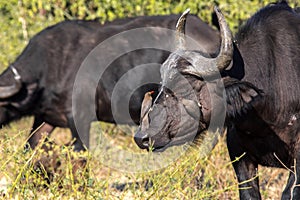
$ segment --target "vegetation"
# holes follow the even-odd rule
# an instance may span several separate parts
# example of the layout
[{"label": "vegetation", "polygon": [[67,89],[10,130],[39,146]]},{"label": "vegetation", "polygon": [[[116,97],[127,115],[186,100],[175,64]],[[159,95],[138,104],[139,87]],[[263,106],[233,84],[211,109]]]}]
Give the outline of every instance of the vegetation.
[{"label": "vegetation", "polygon": [[[0,30],[0,70],[3,70],[9,63],[14,61],[16,57],[22,50],[32,36],[46,27],[66,19],[86,19],[90,20],[97,19],[101,22],[110,21],[117,18],[129,17],[143,15],[161,15],[175,13],[181,13],[187,8],[191,8],[191,13],[199,15],[207,23],[211,23],[211,15],[214,5],[218,5],[222,9],[231,28],[235,32],[240,24],[254,13],[260,8],[275,0],[251,0],[247,1],[229,0],[174,0],[9,0],[11,1],[0,0],[0,22],[1,26]],[[289,0],[291,6],[299,6],[299,0]]]},{"label": "vegetation", "polygon": [[[167,167],[156,171],[148,171],[137,173],[122,171],[107,166],[107,163],[101,161],[97,155],[85,153],[74,153],[70,147],[60,145],[69,141],[70,135],[68,130],[60,129],[53,134],[52,138],[59,144],[50,151],[50,156],[58,152],[57,160],[61,163],[59,167],[49,169],[52,176],[50,185],[47,179],[50,176],[41,168],[37,168],[35,162],[39,160],[44,156],[44,152],[38,149],[31,151],[24,151],[23,146],[29,132],[28,126],[33,120],[29,118],[0,130],[0,152],[1,156],[0,165],[0,193],[3,199],[123,199],[225,199],[238,199],[238,187],[223,137],[220,142],[209,156],[204,158],[199,158],[199,152],[196,147],[192,147],[178,159]],[[287,170],[283,170],[266,168],[259,168],[259,177],[261,182],[262,194],[264,199],[279,199],[288,175]],[[118,145],[126,148],[138,153],[143,153],[143,151],[138,149],[133,143],[131,137],[114,128],[114,125],[106,125],[104,131],[106,137],[115,138],[110,140],[114,145]],[[79,159],[83,157],[87,158],[87,164],[85,168],[81,168],[75,173],[73,173],[74,164],[72,160]],[[139,165],[145,165],[142,161]],[[99,123],[95,123],[94,127]],[[96,128],[92,128],[94,132]]]},{"label": "vegetation", "polygon": [[[199,158],[197,148],[191,148],[182,156],[166,168],[156,171],[140,173],[134,173],[124,172],[107,167],[97,156],[87,153],[74,153],[70,147],[62,145],[62,141],[68,141],[70,137],[68,130],[59,129],[53,136],[60,145],[54,146],[50,153],[60,152],[56,158],[61,163],[57,169],[52,168],[51,184],[45,178],[45,171],[34,164],[44,156],[43,150],[24,151],[24,142],[28,136],[32,118],[26,118],[0,130],[0,198],[7,199],[238,199],[238,188],[233,169],[229,160],[224,139],[217,145],[212,154],[204,158]],[[21,52],[32,36],[46,27],[66,19],[96,19],[103,23],[118,18],[142,15],[152,15],[176,13],[180,13],[189,7],[192,13],[199,15],[206,23],[211,23],[211,16],[213,5],[217,5],[222,9],[231,28],[235,32],[240,24],[260,8],[273,0],[253,0],[249,1],[227,0],[164,0],[38,0],[0,0],[0,71],[4,70]],[[259,173],[262,191],[263,199],[279,199],[282,190],[287,178],[287,172],[283,170],[260,168]],[[111,125],[106,125],[105,134],[120,141],[118,145],[129,148],[133,151],[143,153],[134,144],[130,135],[123,134]],[[87,158],[87,166],[73,173],[74,164],[72,160],[81,159],[82,157]],[[298,0],[290,0],[291,6],[299,6]]]}]

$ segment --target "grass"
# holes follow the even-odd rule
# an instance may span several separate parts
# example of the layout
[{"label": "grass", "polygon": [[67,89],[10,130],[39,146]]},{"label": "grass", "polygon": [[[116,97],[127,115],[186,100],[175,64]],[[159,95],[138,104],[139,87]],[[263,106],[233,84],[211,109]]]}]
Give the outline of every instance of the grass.
[{"label": "grass", "polygon": [[[223,138],[218,144],[210,155],[200,159],[199,152],[196,147],[190,148],[163,168],[156,170],[146,165],[152,164],[154,165],[164,161],[162,157],[138,149],[131,139],[133,130],[129,128],[120,130],[109,124],[102,124],[103,134],[110,146],[105,146],[105,150],[100,153],[95,151],[75,153],[71,147],[64,146],[70,139],[70,132],[65,129],[60,129],[54,132],[51,138],[60,145],[54,145],[45,161],[55,164],[47,168],[48,174],[43,167],[37,167],[36,163],[44,158],[47,154],[40,148],[26,152],[23,147],[29,133],[29,129],[32,119],[26,118],[0,130],[0,198],[7,199],[238,199],[238,187],[234,172],[230,162],[225,143]],[[289,173],[284,170],[259,167],[259,175],[263,199],[279,199]],[[138,156],[133,163],[142,170],[131,170],[126,169],[127,162],[126,157],[122,157],[121,151],[131,152]],[[87,165],[75,171],[77,161],[83,158],[87,160]],[[120,156],[112,159],[116,163],[118,158],[121,165],[108,162],[111,157],[104,157],[114,153]],[[60,167],[53,167],[58,161]],[[124,130],[129,130],[130,135],[126,134]],[[125,168],[120,168],[123,162]],[[93,128],[94,133],[98,128]],[[47,179],[52,179],[50,183]]]}]

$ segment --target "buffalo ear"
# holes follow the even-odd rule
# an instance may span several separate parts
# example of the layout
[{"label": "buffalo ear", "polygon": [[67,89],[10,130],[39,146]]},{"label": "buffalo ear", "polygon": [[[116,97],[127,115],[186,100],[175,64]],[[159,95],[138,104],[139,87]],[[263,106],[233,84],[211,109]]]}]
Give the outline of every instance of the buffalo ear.
[{"label": "buffalo ear", "polygon": [[242,91],[241,92],[242,100],[243,98],[244,102],[249,103],[251,103],[255,98],[259,96],[258,90],[257,92],[255,89],[251,88],[246,88],[246,90]]},{"label": "buffalo ear", "polygon": [[189,115],[196,119],[199,119],[200,113],[199,107],[197,102],[193,100],[186,99],[182,99],[182,102],[185,109]]},{"label": "buffalo ear", "polygon": [[255,105],[263,99],[263,91],[259,89],[252,84],[248,82],[236,80],[237,79],[231,79],[229,80],[224,80],[224,85],[226,90],[227,110],[227,114],[229,117],[233,117],[242,116],[242,115],[247,113],[247,112],[255,107]]}]

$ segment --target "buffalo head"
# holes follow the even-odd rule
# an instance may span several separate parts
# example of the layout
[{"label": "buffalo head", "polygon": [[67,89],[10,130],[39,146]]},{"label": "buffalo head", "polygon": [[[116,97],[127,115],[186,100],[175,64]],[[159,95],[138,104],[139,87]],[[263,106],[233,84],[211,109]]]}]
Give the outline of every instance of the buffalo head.
[{"label": "buffalo head", "polygon": [[0,86],[0,99],[5,99],[10,97],[18,93],[21,88],[22,84],[21,79],[21,77],[16,69],[11,65],[9,68],[9,70],[13,73],[14,77],[14,83],[11,85],[4,86]]},{"label": "buffalo head", "polygon": [[[224,77],[220,74],[232,63],[234,49],[231,31],[225,21],[224,17],[218,8],[215,8],[220,27],[221,45],[219,52],[213,57],[197,51],[186,50],[185,45],[184,25],[188,11],[183,14],[178,21],[177,26],[177,39],[178,49],[168,57],[161,67],[162,85],[159,94],[147,112],[134,139],[138,146],[143,149],[162,150],[173,145],[178,145],[194,141],[196,137],[202,138],[208,134],[200,134],[207,130],[214,133],[223,128],[225,118],[228,113],[227,107],[234,112],[242,112],[250,101],[257,96],[259,92],[253,85],[244,83],[236,79]],[[216,142],[216,137],[212,141]],[[217,137],[219,134],[213,134]],[[150,123],[142,123],[146,121]]]},{"label": "buffalo head", "polygon": [[7,80],[7,82],[13,82],[12,84],[4,85],[0,86],[0,126],[7,124],[11,119],[12,118],[16,118],[17,113],[15,112],[11,109],[9,109],[9,107],[13,106],[8,103],[9,99],[19,92],[21,90],[22,84],[21,77],[15,67],[11,65],[7,70],[8,78],[13,80]]}]

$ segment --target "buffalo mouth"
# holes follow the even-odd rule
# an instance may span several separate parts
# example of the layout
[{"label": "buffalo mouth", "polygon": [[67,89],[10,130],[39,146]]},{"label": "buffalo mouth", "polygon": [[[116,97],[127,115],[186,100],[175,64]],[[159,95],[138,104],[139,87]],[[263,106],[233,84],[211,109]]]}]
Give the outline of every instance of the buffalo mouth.
[{"label": "buffalo mouth", "polygon": [[[151,148],[151,152],[160,153],[158,152],[163,152],[167,149],[173,146],[187,146],[191,144],[192,143],[194,142],[192,141],[184,141],[177,144],[171,141],[169,143],[164,146],[153,147]],[[147,149],[147,151],[150,151],[150,149]]]},{"label": "buffalo mouth", "polygon": [[194,137],[190,135],[179,137],[169,141],[166,145],[162,146],[154,146],[150,148],[146,148],[147,150],[155,153],[159,153],[163,152],[169,148],[169,147],[176,146],[181,146],[183,151],[187,150],[191,147],[193,148],[197,148],[197,151],[199,151],[199,157],[202,158],[210,154],[210,152],[214,149],[218,142],[222,133],[223,132],[215,131],[215,132],[207,130],[203,130],[200,134],[198,134]]},{"label": "buffalo mouth", "polygon": [[[151,150],[153,152],[158,152],[156,153],[163,152],[167,149],[168,149],[169,146],[167,144],[166,146],[153,148]],[[149,150],[151,149],[147,149],[147,151],[151,151]]]},{"label": "buffalo mouth", "polygon": [[14,76],[14,84],[12,85],[4,86],[0,86],[0,99],[6,99],[13,96],[19,92],[22,86],[22,82],[21,77],[18,72],[16,68],[12,65],[9,68],[12,72]]},{"label": "buffalo mouth", "polygon": [[175,138],[174,140],[170,140],[168,143],[163,146],[151,146],[148,148],[147,149],[148,153],[149,151],[154,152],[163,152],[167,149],[174,146],[186,146],[191,145],[194,141],[194,139],[193,138],[189,139],[186,139],[190,136],[185,137]]},{"label": "buffalo mouth", "polygon": [[164,137],[163,138],[159,137],[159,134],[149,137],[147,134],[143,133],[140,130],[135,134],[134,139],[136,144],[142,149],[146,149],[147,151],[156,152],[162,152],[169,148],[169,147],[189,144],[193,142],[196,136],[196,134],[191,133],[176,137],[171,138],[167,137],[168,138]]}]

